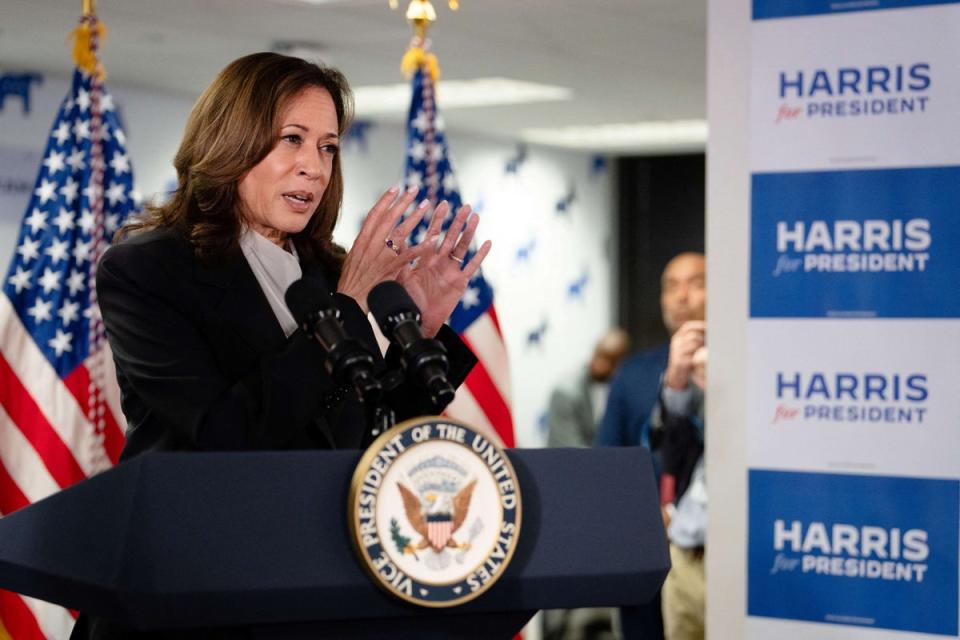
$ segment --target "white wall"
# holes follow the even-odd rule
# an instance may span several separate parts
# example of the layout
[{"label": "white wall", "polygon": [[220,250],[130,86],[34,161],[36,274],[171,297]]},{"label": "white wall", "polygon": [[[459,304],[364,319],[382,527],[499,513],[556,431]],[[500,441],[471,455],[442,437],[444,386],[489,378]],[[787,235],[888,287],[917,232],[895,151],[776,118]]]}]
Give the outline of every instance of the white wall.
[{"label": "white wall", "polygon": [[[613,320],[613,269],[616,263],[614,229],[612,168],[595,169],[591,155],[530,147],[514,173],[506,172],[507,164],[518,157],[518,146],[514,142],[456,134],[456,111],[445,113],[451,150],[464,201],[473,203],[482,216],[478,237],[493,239],[494,247],[483,268],[495,290],[496,304],[509,352],[513,385],[514,422],[519,446],[538,446],[546,439],[539,426],[552,387],[571,376],[586,361],[594,343]],[[165,190],[175,176],[171,163],[193,100],[117,85],[107,81],[125,125],[133,169],[141,192],[148,196]],[[355,141],[344,146],[345,191],[343,216],[335,236],[348,246],[359,229],[360,219],[379,195],[402,176],[405,132],[397,125],[374,125],[367,131],[365,151]],[[10,97],[0,115],[0,185],[5,175],[19,174],[32,185],[53,118],[68,89],[70,79],[45,76],[42,85],[33,89],[31,114],[22,115],[19,100]],[[25,192],[0,197],[0,262],[5,273],[29,194]],[[565,199],[575,193],[565,212],[558,212],[557,203]],[[539,334],[539,342],[531,341],[530,334]],[[570,286],[582,292],[572,297]],[[518,257],[525,248],[528,258]]]}]

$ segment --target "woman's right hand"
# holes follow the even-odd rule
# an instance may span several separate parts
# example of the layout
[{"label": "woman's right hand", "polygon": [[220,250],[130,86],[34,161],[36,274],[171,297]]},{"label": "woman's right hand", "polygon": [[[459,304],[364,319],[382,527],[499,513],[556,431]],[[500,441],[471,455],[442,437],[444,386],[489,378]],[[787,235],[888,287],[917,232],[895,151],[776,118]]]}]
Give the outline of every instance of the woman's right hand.
[{"label": "woman's right hand", "polygon": [[396,186],[386,191],[368,213],[359,234],[345,259],[337,291],[353,298],[364,312],[368,312],[367,295],[374,286],[383,281],[396,279],[402,269],[412,258],[406,247],[406,239],[429,209],[429,202],[423,201],[399,226],[397,222],[413,202],[418,192],[417,188],[411,188],[400,194]]}]

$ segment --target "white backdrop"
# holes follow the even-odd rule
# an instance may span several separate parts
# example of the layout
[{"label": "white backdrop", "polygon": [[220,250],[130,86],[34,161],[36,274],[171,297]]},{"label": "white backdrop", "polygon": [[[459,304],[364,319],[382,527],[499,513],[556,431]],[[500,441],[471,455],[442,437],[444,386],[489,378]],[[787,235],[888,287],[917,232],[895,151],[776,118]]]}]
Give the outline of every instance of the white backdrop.
[{"label": "white backdrop", "polygon": [[[514,420],[518,446],[539,446],[544,442],[543,419],[551,388],[571,377],[588,358],[594,343],[613,319],[612,269],[616,262],[613,232],[612,165],[589,155],[537,147],[523,148],[513,141],[456,134],[456,111],[444,112],[441,81],[438,100],[449,130],[448,138],[464,202],[470,202],[481,212],[480,239],[491,238],[495,245],[483,268],[495,291],[496,305],[509,352],[513,385]],[[107,80],[125,126],[133,170],[141,191],[147,196],[167,190],[174,177],[172,160],[194,97],[158,94]],[[335,236],[348,246],[364,213],[384,189],[401,178],[405,140],[401,126],[371,124],[361,137],[344,144],[345,197],[343,215]],[[9,99],[0,114],[0,184],[8,177],[26,176],[31,187],[55,111],[67,92],[67,80],[46,75],[33,89],[31,114],[23,113],[18,99]],[[0,195],[0,261],[4,272],[11,256],[28,194],[21,192]]]}]

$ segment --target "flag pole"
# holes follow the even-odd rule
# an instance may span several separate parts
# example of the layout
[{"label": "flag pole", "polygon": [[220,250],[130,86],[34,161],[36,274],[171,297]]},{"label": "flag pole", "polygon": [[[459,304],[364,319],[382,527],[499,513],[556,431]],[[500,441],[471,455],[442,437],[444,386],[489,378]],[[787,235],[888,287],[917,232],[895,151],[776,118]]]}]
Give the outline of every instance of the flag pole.
[{"label": "flag pole", "polygon": [[425,196],[435,207],[438,203],[439,181],[434,149],[437,142],[435,127],[436,112],[434,99],[435,95],[435,85],[440,73],[437,57],[429,51],[432,42],[427,38],[427,32],[430,26],[438,18],[430,0],[411,0],[406,13],[406,18],[414,28],[414,34],[401,63],[401,70],[407,78],[412,78],[418,71],[422,71],[421,82],[422,107],[425,118],[422,142],[429,158],[424,168],[424,178]]},{"label": "flag pole", "polygon": [[[403,185],[418,189],[418,200],[427,200],[436,206],[443,200],[450,204],[447,216],[440,224],[442,230],[447,231],[462,202],[450,156],[444,124],[437,107],[437,81],[440,72],[436,57],[431,53],[428,32],[437,15],[429,0],[410,0],[406,15],[414,32],[400,68],[411,81],[410,107],[407,118],[405,164]],[[449,319],[449,325],[478,356],[478,362],[459,389],[453,402],[444,413],[463,420],[483,432],[485,436],[503,446],[512,447],[516,443],[511,412],[509,361],[493,302],[493,290],[478,268],[471,278],[461,299]],[[426,241],[432,213],[411,232],[410,246]],[[475,251],[471,247],[464,258],[468,263]]]},{"label": "flag pole", "polygon": [[105,28],[96,14],[96,0],[81,0],[82,14],[79,25],[74,31],[75,38],[74,57],[77,66],[90,75],[90,151],[91,171],[89,181],[89,209],[94,221],[90,244],[91,257],[88,271],[89,303],[90,314],[87,337],[90,353],[87,365],[89,370],[87,417],[100,439],[105,429],[107,374],[105,359],[105,332],[99,310],[95,284],[97,266],[103,253],[109,245],[110,239],[105,233],[104,177],[105,170],[103,112],[101,101],[103,97],[103,85],[106,75],[98,56],[100,40],[105,36]]}]

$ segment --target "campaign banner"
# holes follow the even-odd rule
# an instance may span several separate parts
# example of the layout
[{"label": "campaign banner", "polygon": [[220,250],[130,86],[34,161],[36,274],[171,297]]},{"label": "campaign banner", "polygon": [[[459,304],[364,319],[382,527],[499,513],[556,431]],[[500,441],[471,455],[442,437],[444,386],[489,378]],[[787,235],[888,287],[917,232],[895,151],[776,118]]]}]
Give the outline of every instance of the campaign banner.
[{"label": "campaign banner", "polygon": [[754,20],[759,20],[816,15],[895,9],[933,5],[954,4],[960,0],[753,0],[752,9],[752,16]]},{"label": "campaign banner", "polygon": [[748,482],[748,615],[954,636],[958,629],[958,520],[960,516],[960,483],[956,480],[791,472],[750,468]]},{"label": "campaign banner", "polygon": [[[870,11],[839,15],[815,15],[801,19],[755,20],[751,26],[750,94],[751,164],[753,171],[783,171],[883,167],[960,165],[960,147],[951,135],[960,106],[960,74],[956,74],[957,38],[960,4],[949,3],[892,11]],[[789,3],[766,3],[766,6],[788,7]],[[808,7],[825,3],[801,3]]]},{"label": "campaign banner", "polygon": [[956,74],[960,2],[913,0],[752,0],[749,24],[749,123],[750,237],[746,399],[746,437],[748,477],[747,616],[744,637],[831,640],[839,638],[913,638],[930,634],[958,637],[958,536],[960,504],[960,321],[960,146],[955,143],[960,102],[960,74]]},{"label": "campaign banner", "polygon": [[747,462],[749,466],[810,471],[874,473],[949,478],[960,478],[960,429],[956,428],[960,409],[956,367],[960,359],[960,322],[933,320],[850,321],[846,320],[751,320],[747,362]]},{"label": "campaign banner", "polygon": [[897,169],[775,173],[757,173],[752,176],[750,291],[750,317],[939,318],[960,318],[960,296],[955,292],[960,276],[960,215],[960,166]]}]

